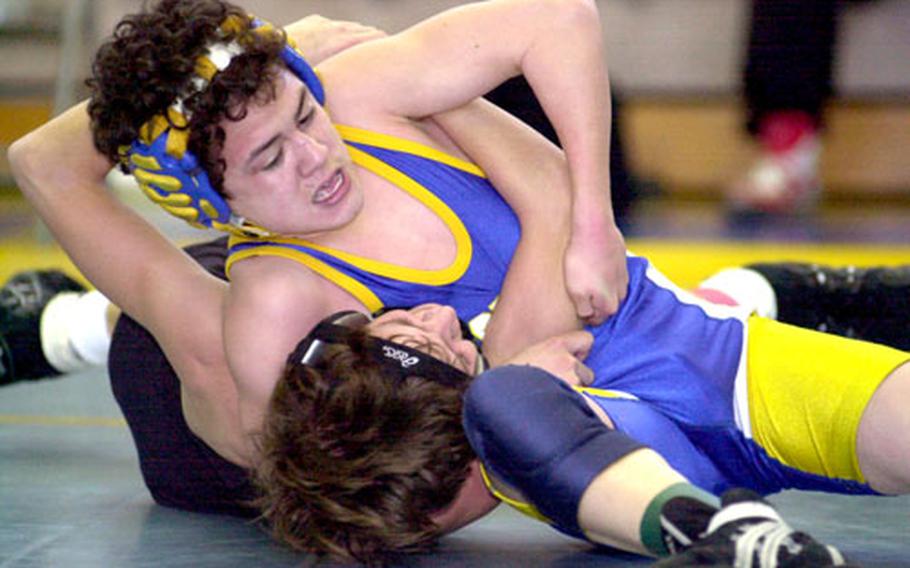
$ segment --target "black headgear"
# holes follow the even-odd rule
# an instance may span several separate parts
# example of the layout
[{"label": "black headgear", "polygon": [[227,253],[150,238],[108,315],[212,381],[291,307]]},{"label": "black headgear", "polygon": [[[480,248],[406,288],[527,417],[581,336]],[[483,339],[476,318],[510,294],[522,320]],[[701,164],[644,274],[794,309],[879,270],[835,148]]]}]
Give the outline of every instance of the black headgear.
[{"label": "black headgear", "polygon": [[[400,344],[369,336],[365,344],[368,356],[372,362],[378,363],[383,373],[401,380],[415,375],[454,388],[464,388],[470,381],[472,377],[458,369],[425,353]],[[354,311],[342,311],[325,318],[300,342],[292,353],[289,360],[290,364],[300,364],[317,369],[324,369],[326,365],[325,355],[329,346],[335,344],[345,344],[354,332],[370,321],[367,315]]]}]

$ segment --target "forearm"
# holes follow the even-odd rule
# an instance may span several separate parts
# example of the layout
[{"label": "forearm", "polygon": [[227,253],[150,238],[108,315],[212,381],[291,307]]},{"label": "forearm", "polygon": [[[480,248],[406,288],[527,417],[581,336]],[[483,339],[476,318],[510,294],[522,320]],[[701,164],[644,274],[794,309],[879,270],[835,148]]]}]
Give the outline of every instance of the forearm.
[{"label": "forearm", "polygon": [[[105,237],[103,227],[117,205],[106,191],[104,180],[111,166],[107,159],[94,150],[91,138],[86,103],[80,103],[12,144],[9,155],[13,174],[20,189],[46,225],[87,278],[97,285],[104,280],[100,257],[92,252],[106,248],[107,243],[98,248]],[[108,289],[102,291],[115,303],[122,306],[122,299]]]},{"label": "forearm", "polygon": [[569,234],[569,179],[565,158],[562,151],[530,128],[486,101],[478,100],[456,110],[436,116],[436,121],[487,175],[497,190],[516,212],[522,227],[522,237],[509,267],[494,315],[487,329],[484,342],[484,353],[493,364],[506,360],[524,348],[553,335],[578,328],[579,324],[566,291],[562,267],[563,254]]},{"label": "forearm", "polygon": [[595,2],[571,2],[573,8],[561,10],[554,26],[536,40],[522,59],[522,70],[557,133],[567,157],[571,180],[573,228],[583,228],[591,225],[613,221],[609,182],[609,166],[611,110],[608,75],[603,44],[603,33]]},{"label": "forearm", "polygon": [[103,191],[105,178],[111,166],[107,159],[95,150],[92,142],[86,102],[82,102],[69,109],[59,116],[14,142],[10,148],[9,155],[14,177],[23,193],[41,214],[53,215],[57,200],[70,198],[77,194]]},{"label": "forearm", "polygon": [[112,301],[148,327],[152,322],[149,301],[151,293],[166,295],[169,278],[163,277],[179,264],[195,273],[202,273],[192,262],[138,215],[122,204],[107,191],[104,180],[111,167],[107,159],[96,151],[92,142],[86,105],[82,102],[14,143],[9,152],[13,174],[21,190],[48,228],[85,276]]},{"label": "forearm", "polygon": [[494,313],[487,327],[483,345],[484,354],[493,365],[501,364],[525,348],[557,334],[582,328],[566,290],[562,267],[563,253],[567,239],[564,234],[550,236],[544,231],[523,231],[522,238],[510,264]]}]

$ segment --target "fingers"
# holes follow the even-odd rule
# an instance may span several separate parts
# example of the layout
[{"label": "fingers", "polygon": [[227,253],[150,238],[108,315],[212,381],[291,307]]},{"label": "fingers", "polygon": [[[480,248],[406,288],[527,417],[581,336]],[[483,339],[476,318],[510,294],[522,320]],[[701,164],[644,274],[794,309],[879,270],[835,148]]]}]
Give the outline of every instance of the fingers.
[{"label": "fingers", "polygon": [[575,370],[575,374],[578,379],[581,386],[587,386],[593,383],[595,376],[593,370],[580,361],[576,361]]},{"label": "fingers", "polygon": [[385,34],[379,30],[371,29],[363,29],[361,30],[353,31],[338,39],[338,44],[334,50],[335,53],[341,52],[350,47],[385,37]]},{"label": "fingers", "polygon": [[573,295],[573,301],[575,305],[576,313],[579,318],[586,321],[594,316],[594,308],[592,304],[592,296],[587,294],[579,294],[577,295]]},{"label": "fingers", "polygon": [[593,335],[586,331],[578,330],[565,333],[554,338],[561,343],[564,349],[570,353],[575,357],[582,360],[587,357],[593,344]]},{"label": "fingers", "polygon": [[354,22],[344,22],[348,24],[348,31],[355,33],[366,39],[374,39],[388,36],[385,32],[375,27]]},{"label": "fingers", "polygon": [[592,307],[592,313],[590,317],[584,321],[591,325],[598,325],[604,322],[608,315],[612,314],[614,312],[608,310],[608,298],[602,294],[600,295],[593,295],[590,299],[590,303]]},{"label": "fingers", "polygon": [[555,337],[554,341],[558,342],[571,360],[571,364],[567,366],[567,375],[561,375],[571,385],[584,386],[592,384],[595,376],[593,371],[582,362],[588,355],[593,344],[593,335],[582,330],[565,333]]},{"label": "fingers", "polygon": [[569,332],[551,337],[528,348],[512,358],[505,364],[520,365],[531,365],[544,370],[568,384],[575,386],[582,386],[591,384],[594,379],[594,372],[581,362],[589,354],[593,341],[593,336],[589,333],[582,330]]},{"label": "fingers", "polygon": [[577,316],[588,325],[599,325],[616,312],[620,302],[622,300],[615,295],[604,293],[590,293],[590,294],[578,296],[575,302]]}]

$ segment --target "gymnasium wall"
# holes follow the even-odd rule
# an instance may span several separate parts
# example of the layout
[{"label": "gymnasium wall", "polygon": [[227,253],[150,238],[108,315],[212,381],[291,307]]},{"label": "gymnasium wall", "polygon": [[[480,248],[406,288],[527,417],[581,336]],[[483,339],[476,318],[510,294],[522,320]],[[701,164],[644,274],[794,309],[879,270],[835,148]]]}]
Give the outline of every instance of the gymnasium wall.
[{"label": "gymnasium wall", "polygon": [[[643,176],[659,182],[667,190],[681,195],[712,196],[749,161],[751,148],[740,127],[739,78],[748,14],[747,0],[600,0],[612,79],[625,104],[623,119],[632,166]],[[910,0],[881,0],[867,5],[849,6],[843,20],[835,74],[839,97],[832,103],[829,134],[823,157],[824,179],[830,195],[892,197],[910,197],[910,161],[906,158],[910,144]],[[61,59],[84,75],[88,58],[102,33],[107,33],[121,15],[142,5],[140,0],[92,0],[86,41],[79,53],[61,53],[52,29],[29,40],[0,35],[0,147],[50,113],[55,78]],[[464,3],[453,0],[249,0],[244,6],[275,23],[287,23],[310,13],[362,21],[393,32],[442,9]],[[68,3],[61,0],[33,0],[30,5],[50,16]],[[23,9],[25,0],[0,0],[0,12]],[[5,165],[0,157],[0,177]]]}]

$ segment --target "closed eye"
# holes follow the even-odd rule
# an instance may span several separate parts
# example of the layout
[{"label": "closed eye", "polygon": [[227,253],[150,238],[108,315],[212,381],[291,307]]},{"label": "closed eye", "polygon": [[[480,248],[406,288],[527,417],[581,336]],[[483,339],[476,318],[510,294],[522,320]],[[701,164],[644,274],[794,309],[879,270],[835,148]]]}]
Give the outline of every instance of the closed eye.
[{"label": "closed eye", "polygon": [[389,338],[389,341],[420,351],[447,363],[451,364],[451,358],[446,350],[428,338],[424,337],[418,338],[413,336],[402,334],[396,334]]},{"label": "closed eye", "polygon": [[282,163],[284,154],[283,149],[279,149],[274,158],[271,159],[263,168],[263,170],[272,170],[278,166]]},{"label": "closed eye", "polygon": [[315,114],[315,110],[311,108],[305,115],[299,118],[297,122],[298,126],[306,126],[311,120]]}]

